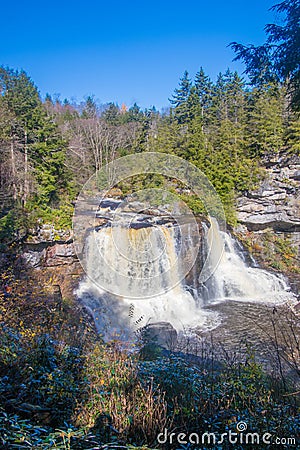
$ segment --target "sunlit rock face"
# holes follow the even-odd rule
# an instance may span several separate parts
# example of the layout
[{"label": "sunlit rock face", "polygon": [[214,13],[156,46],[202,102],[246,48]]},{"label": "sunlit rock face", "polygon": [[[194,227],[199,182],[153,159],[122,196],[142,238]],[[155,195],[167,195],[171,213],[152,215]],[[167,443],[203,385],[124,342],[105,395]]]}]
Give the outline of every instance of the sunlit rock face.
[{"label": "sunlit rock face", "polygon": [[72,265],[78,261],[78,259],[72,242],[63,242],[47,241],[49,242],[33,243],[25,243],[23,246],[22,258],[26,265],[26,266],[34,268],[53,267],[69,265]]},{"label": "sunlit rock face", "polygon": [[255,191],[250,192],[245,196],[239,198],[237,208],[238,216],[238,220],[247,227],[248,230],[253,231],[263,230],[271,227],[274,231],[296,233],[300,232],[300,199],[299,195],[300,191],[300,158],[294,156],[284,160],[279,159],[272,162],[267,163],[266,173],[266,177],[259,188]]},{"label": "sunlit rock face", "polygon": [[71,265],[78,261],[78,260],[73,243],[73,234],[72,230],[57,230],[52,224],[43,224],[29,231],[29,235],[24,238],[22,242],[22,251],[21,256],[23,261],[27,267],[35,268],[39,269],[45,267],[54,267],[58,266]]}]

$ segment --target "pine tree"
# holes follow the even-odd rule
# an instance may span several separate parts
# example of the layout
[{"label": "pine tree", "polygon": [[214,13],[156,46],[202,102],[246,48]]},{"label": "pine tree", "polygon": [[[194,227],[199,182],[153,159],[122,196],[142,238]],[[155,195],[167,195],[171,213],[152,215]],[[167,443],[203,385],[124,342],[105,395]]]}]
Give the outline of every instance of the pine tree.
[{"label": "pine tree", "polygon": [[141,109],[137,104],[136,102],[135,102],[124,115],[125,118],[126,116],[126,121],[129,122],[143,122],[144,118],[144,115]]},{"label": "pine tree", "polygon": [[120,111],[118,106],[114,103],[109,103],[104,111],[101,116],[105,121],[113,125],[115,125],[119,124],[121,119],[120,115]]},{"label": "pine tree", "polygon": [[230,45],[237,54],[235,60],[242,60],[246,63],[246,68],[245,72],[249,75],[251,82],[258,87],[268,83],[281,82],[287,85],[290,98],[290,103],[295,110],[300,110],[300,68],[299,64],[300,58],[300,4],[299,0],[286,0],[274,5],[271,9],[280,14],[285,14],[281,24],[269,24],[265,26],[265,30],[268,35],[266,43],[257,47],[253,45],[247,46],[234,42]]},{"label": "pine tree", "polygon": [[187,120],[189,115],[189,111],[188,100],[191,93],[192,84],[187,71],[185,71],[183,76],[180,80],[179,84],[179,88],[176,88],[173,95],[171,99],[169,99],[170,103],[174,106],[174,116],[177,121],[182,124]]},{"label": "pine tree", "polygon": [[17,157],[18,149],[18,141],[16,136],[17,122],[15,117],[12,112],[8,109],[7,105],[4,101],[3,97],[0,96],[0,215],[11,205],[13,201],[16,201],[20,187],[18,181],[17,165],[18,165]]},{"label": "pine tree", "polygon": [[24,71],[19,72],[1,67],[0,70],[0,82],[2,93],[2,99],[11,113],[16,119],[17,125],[14,139],[18,139],[19,143],[19,148],[23,154],[23,167],[21,177],[23,181],[22,193],[19,191],[24,207],[27,203],[28,199],[34,197],[36,203],[45,207],[51,204],[57,204],[60,191],[66,187],[67,181],[67,171],[64,164],[65,158],[66,146],[61,137],[53,118],[48,116],[40,98],[37,88]]},{"label": "pine tree", "polygon": [[84,102],[82,114],[82,118],[88,119],[93,118],[97,116],[97,106],[95,101],[93,97],[92,96],[88,96],[85,103]]},{"label": "pine tree", "polygon": [[289,122],[284,132],[284,144],[285,148],[289,154],[294,154],[299,156],[300,154],[300,113],[298,112],[294,112],[289,118]]},{"label": "pine tree", "polygon": [[255,88],[250,95],[249,102],[248,122],[247,127],[249,145],[251,154],[256,157],[265,158],[270,158],[277,155],[283,147],[284,127],[284,94],[275,83],[259,89]]},{"label": "pine tree", "polygon": [[213,89],[213,85],[211,81],[204,71],[201,66],[200,71],[196,73],[194,83],[196,93],[199,99],[200,105],[200,112],[203,124],[203,128],[208,125],[209,121],[209,111],[212,104]]}]

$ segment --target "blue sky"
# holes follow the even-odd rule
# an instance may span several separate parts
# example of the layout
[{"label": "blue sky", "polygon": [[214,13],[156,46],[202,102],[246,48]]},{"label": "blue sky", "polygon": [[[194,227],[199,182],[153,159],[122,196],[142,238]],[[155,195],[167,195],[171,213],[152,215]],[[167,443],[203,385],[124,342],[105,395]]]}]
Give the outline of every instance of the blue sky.
[{"label": "blue sky", "polygon": [[247,2],[240,0],[173,1],[165,0],[116,1],[88,0],[84,1],[54,0],[50,2],[17,1],[1,3],[0,65],[24,69],[32,77],[43,97],[46,92],[81,101],[85,96],[93,94],[102,104],[111,101],[130,106],[135,102],[144,108],[154,105],[159,109],[168,105],[168,100],[186,68],[193,77],[202,65],[207,74],[213,79],[228,67],[241,73],[244,69],[241,64],[232,62],[235,53],[226,46],[232,41],[259,44],[265,41],[264,25],[277,19],[268,9],[277,1],[267,0],[254,0]]}]

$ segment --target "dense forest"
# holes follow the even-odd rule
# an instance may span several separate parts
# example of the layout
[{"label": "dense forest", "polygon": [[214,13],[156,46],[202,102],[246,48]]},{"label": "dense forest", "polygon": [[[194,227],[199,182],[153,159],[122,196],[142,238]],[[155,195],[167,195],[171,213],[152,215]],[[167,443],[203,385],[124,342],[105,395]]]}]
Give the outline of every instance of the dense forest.
[{"label": "dense forest", "polygon": [[1,140],[2,144],[1,165],[2,232],[21,228],[23,233],[27,232],[26,225],[31,226],[36,219],[56,220],[58,226],[69,226],[72,209],[72,203],[85,181],[96,171],[115,158],[136,152],[149,151],[172,153],[193,163],[205,173],[221,197],[226,209],[228,223],[234,223],[234,204],[237,194],[254,187],[261,175],[259,167],[269,160],[276,160],[284,153],[299,154],[299,142],[300,124],[299,113],[291,110],[287,101],[286,87],[275,83],[250,88],[237,73],[232,73],[228,70],[213,83],[201,68],[192,83],[186,71],[170,99],[172,107],[162,115],[154,109],[143,111],[135,104],[127,110],[126,105],[97,105],[91,96],[81,105],[72,105],[67,101],[53,100],[49,94],[42,100],[35,85],[25,72],[2,68],[1,73],[2,96],[0,100]]},{"label": "dense forest", "polygon": [[[285,14],[284,25],[267,26],[268,41],[260,47],[231,44],[237,55],[246,65],[246,77],[227,70],[212,81],[201,66],[193,79],[185,71],[172,95],[169,108],[161,112],[154,108],[143,110],[137,105],[99,104],[91,95],[78,105],[48,94],[42,99],[35,83],[25,71],[0,67],[0,259],[3,264],[0,282],[0,446],[8,449],[37,448],[77,449],[132,448],[136,445],[160,448],[155,438],[165,428],[186,432],[235,430],[236,421],[245,419],[249,427],[263,434],[267,423],[269,433],[285,437],[296,436],[299,431],[299,405],[294,380],[290,385],[279,370],[271,375],[264,372],[250,348],[246,356],[231,355],[211,342],[203,346],[201,364],[194,365],[179,355],[166,355],[159,349],[144,348],[134,356],[120,348],[116,342],[105,345],[96,334],[91,323],[73,299],[58,299],[46,290],[41,276],[13,262],[19,247],[41,224],[53,224],[58,233],[71,228],[74,203],[85,182],[110,161],[126,155],[149,151],[169,153],[183,158],[202,170],[214,186],[223,203],[228,224],[233,227],[237,224],[236,201],[239,196],[258,186],[265,175],[264,168],[271,163],[300,153],[299,68],[300,10],[299,1],[291,0],[276,5],[277,12]],[[295,356],[299,346],[292,313],[288,311],[290,327],[287,332],[294,368],[299,375],[299,366]],[[193,196],[181,196],[196,213],[202,210]],[[177,448],[230,448],[205,444],[201,447],[181,446]],[[156,187],[165,182],[159,177],[150,180]],[[239,443],[235,448],[250,449],[252,444]],[[280,324],[274,318],[274,333],[280,333]],[[279,358],[279,348],[275,346],[275,353]],[[263,448],[274,448],[267,444]]]}]

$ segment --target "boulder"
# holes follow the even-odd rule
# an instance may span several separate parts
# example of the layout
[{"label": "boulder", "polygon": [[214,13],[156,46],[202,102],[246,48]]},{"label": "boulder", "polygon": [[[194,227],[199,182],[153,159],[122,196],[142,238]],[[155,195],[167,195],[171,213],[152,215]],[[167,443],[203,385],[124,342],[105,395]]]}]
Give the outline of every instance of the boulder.
[{"label": "boulder", "polygon": [[173,326],[168,322],[158,322],[156,323],[152,323],[145,326],[142,330],[142,337],[145,344],[152,344],[160,346],[167,349],[173,349],[177,342],[177,332]]},{"label": "boulder", "polygon": [[45,248],[41,249],[37,248],[36,250],[28,250],[24,252],[23,252],[21,256],[26,265],[30,267],[37,268],[41,267],[43,265],[46,255],[46,250]]},{"label": "boulder", "polygon": [[45,261],[45,266],[56,266],[73,264],[77,260],[77,256],[74,247],[72,243],[68,244],[56,244],[47,248],[46,256]]}]

